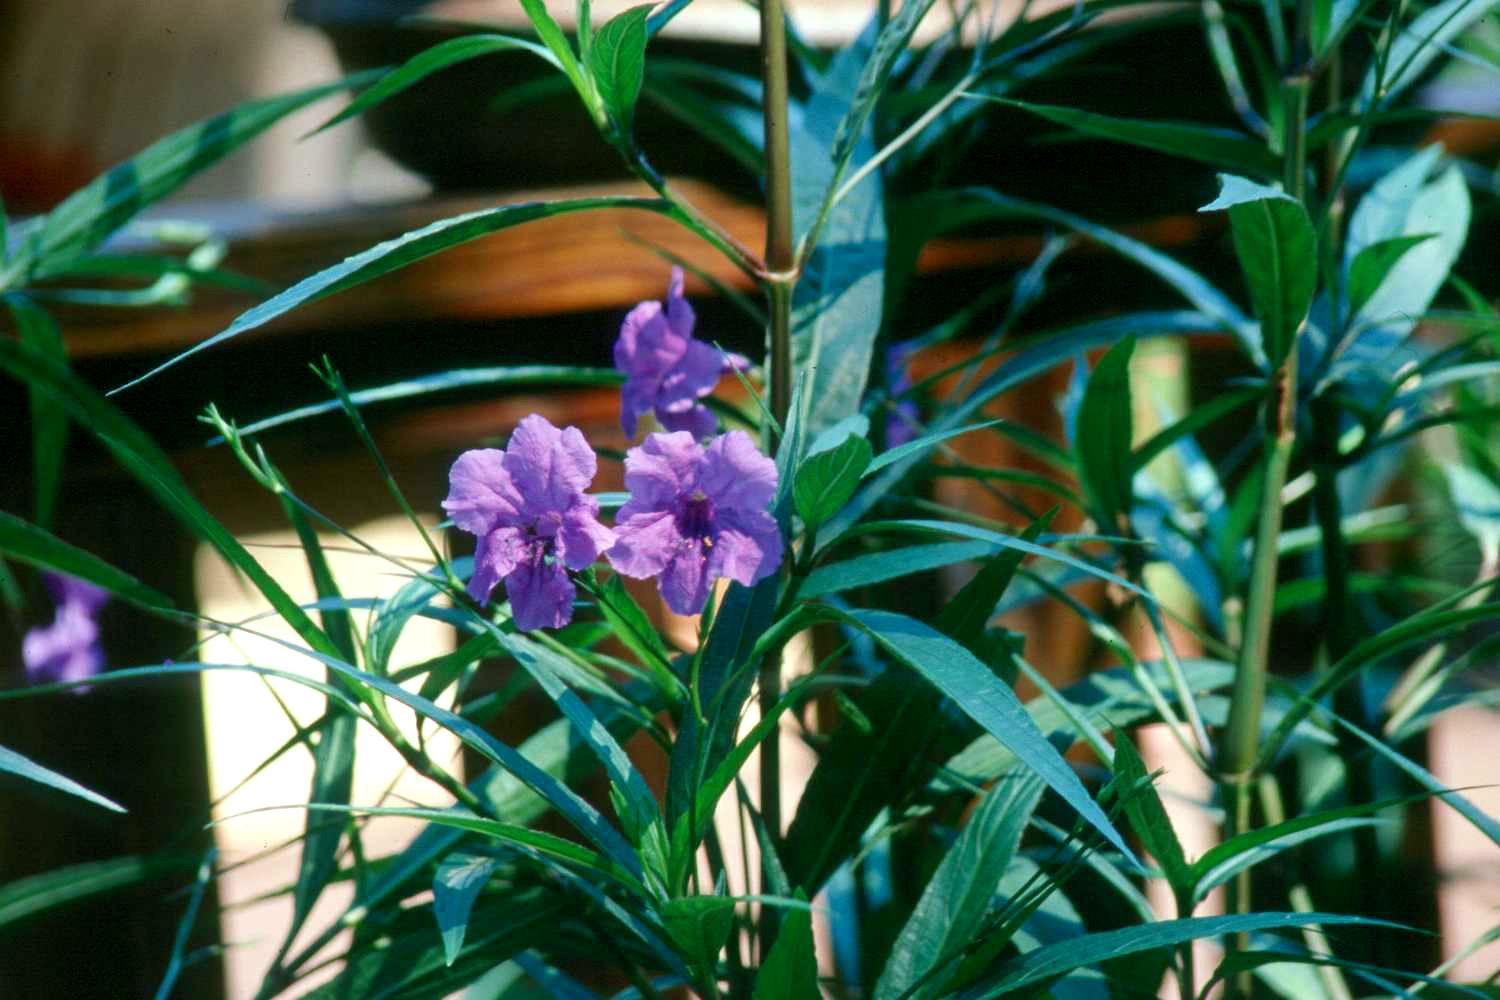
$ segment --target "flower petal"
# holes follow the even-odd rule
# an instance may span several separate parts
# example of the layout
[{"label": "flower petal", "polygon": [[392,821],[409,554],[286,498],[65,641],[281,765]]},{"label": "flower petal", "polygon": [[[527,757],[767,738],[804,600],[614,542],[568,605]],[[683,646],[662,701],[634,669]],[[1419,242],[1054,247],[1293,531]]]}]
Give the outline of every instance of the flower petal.
[{"label": "flower petal", "polygon": [[689,432],[649,434],[642,445],[629,449],[626,453],[624,483],[631,496],[617,517],[617,523],[641,512],[662,510],[675,505],[678,497],[698,488],[698,471],[703,461],[703,449]]},{"label": "flower petal", "polygon": [[764,511],[774,497],[777,489],[777,472],[775,462],[760,452],[747,432],[735,430],[716,438],[707,446],[698,485],[714,503],[716,510]]},{"label": "flower petal", "polygon": [[711,437],[717,429],[717,422],[711,412],[701,404],[691,403],[672,410],[657,409],[658,422],[668,431],[688,433],[695,441]]},{"label": "flower petal", "polygon": [[59,605],[69,604],[77,606],[90,615],[97,613],[111,598],[109,591],[80,578],[69,575],[47,571],[42,574],[44,582],[55,603]]},{"label": "flower petal", "polygon": [[496,449],[477,449],[464,452],[450,469],[450,493],[441,505],[459,528],[477,535],[483,535],[502,521],[512,521],[518,516],[520,499],[503,464],[504,453]]},{"label": "flower petal", "polygon": [[559,513],[570,508],[582,491],[588,488],[597,471],[597,458],[576,426],[560,430],[539,414],[531,414],[520,421],[507,447],[503,462],[520,500],[518,507],[525,514]]},{"label": "flower petal", "polygon": [[481,605],[487,602],[494,587],[516,567],[528,554],[525,536],[519,529],[512,527],[499,527],[480,536],[474,559],[474,569],[469,582],[468,591],[471,597]]},{"label": "flower petal", "polygon": [[706,570],[706,554],[700,542],[685,540],[678,549],[675,556],[659,577],[658,584],[661,595],[669,608],[677,614],[686,615],[697,614],[702,610],[707,600],[709,576]]},{"label": "flower petal", "polygon": [[616,572],[638,579],[650,578],[661,573],[684,541],[676,525],[674,515],[669,509],[639,513],[624,519],[617,519],[614,545],[606,551],[606,557]]},{"label": "flower petal", "polygon": [[773,574],[780,566],[783,556],[783,541],[776,520],[767,512],[720,511],[717,517],[717,528],[708,557],[707,574],[713,578],[727,578],[748,586]]},{"label": "flower petal", "polygon": [[516,627],[521,630],[561,627],[571,621],[576,589],[559,562],[549,563],[538,557],[525,559],[505,579],[507,593]]},{"label": "flower petal", "polygon": [[598,520],[598,502],[594,498],[585,496],[564,514],[555,539],[557,557],[570,569],[580,570],[593,563],[604,552],[611,548],[615,541],[615,533]]},{"label": "flower petal", "polygon": [[98,628],[90,613],[79,604],[63,603],[51,625],[30,629],[22,639],[22,657],[27,673],[34,683],[60,682],[81,680],[99,673],[103,666],[103,654],[98,642]]},{"label": "flower petal", "polygon": [[684,339],[692,336],[696,318],[693,310],[684,295],[684,281],[682,269],[675,266],[671,272],[666,308],[668,322],[673,332]]}]

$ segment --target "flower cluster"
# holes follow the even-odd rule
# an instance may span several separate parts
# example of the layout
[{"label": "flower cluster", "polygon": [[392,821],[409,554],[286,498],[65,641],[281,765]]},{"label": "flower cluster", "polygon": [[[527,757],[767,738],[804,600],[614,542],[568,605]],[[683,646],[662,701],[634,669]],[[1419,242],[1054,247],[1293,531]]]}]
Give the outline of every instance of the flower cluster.
[{"label": "flower cluster", "polygon": [[702,443],[716,429],[713,417],[698,400],[712,390],[725,366],[741,364],[692,338],[693,314],[682,295],[682,275],[674,268],[667,304],[642,302],[626,317],[615,350],[616,362],[628,376],[623,392],[622,425],[632,437],[638,416],[651,411],[669,432],[651,434],[625,457],[625,485],[630,494],[612,529],[599,522],[599,502],[586,493],[597,472],[597,458],[577,428],[559,429],[536,413],[520,421],[505,450],[479,449],[463,453],[450,471],[450,492],[442,505],[457,527],[478,537],[469,594],[483,604],[503,580],[517,629],[558,627],[571,621],[576,589],[568,571],[581,571],[603,555],[617,572],[637,579],[655,578],[667,607],[680,614],[695,614],[704,608],[712,582],[723,577],[749,586],[777,571],[784,546],[777,523],[767,509],[777,489],[777,468],[743,431],[732,431]]},{"label": "flower cluster", "polygon": [[23,638],[22,659],[29,678],[34,683],[72,682],[94,676],[102,670],[104,661],[96,616],[109,599],[108,591],[78,578],[49,572],[42,575],[56,606],[54,621],[49,625],[30,629]]}]

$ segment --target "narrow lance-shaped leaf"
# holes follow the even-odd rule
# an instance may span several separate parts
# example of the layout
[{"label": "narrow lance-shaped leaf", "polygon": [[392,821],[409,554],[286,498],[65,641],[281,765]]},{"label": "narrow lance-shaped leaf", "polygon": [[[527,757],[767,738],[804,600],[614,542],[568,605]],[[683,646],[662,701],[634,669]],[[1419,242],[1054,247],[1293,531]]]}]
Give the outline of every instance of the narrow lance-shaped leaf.
[{"label": "narrow lance-shaped leaf", "polygon": [[[877,172],[835,204],[830,203],[844,165],[863,163],[876,153],[870,123],[850,120],[866,56],[875,44],[870,30],[837,56],[828,72],[814,79],[812,95],[792,119],[791,141],[794,239],[798,240],[802,272],[793,292],[793,371],[806,374],[809,384],[801,402],[807,431],[814,434],[857,412],[867,383],[884,305],[887,234],[882,179]],[[833,149],[849,144],[842,163],[834,162]],[[853,129],[840,139],[841,128]]]},{"label": "narrow lance-shaped leaf", "polygon": [[1067,107],[1027,102],[1005,97],[973,95],[995,103],[1018,108],[1091,136],[1117,141],[1234,170],[1273,176],[1279,168],[1279,158],[1272,155],[1262,141],[1232,130],[1197,124],[1116,117]]},{"label": "narrow lance-shaped leaf", "polygon": [[276,97],[250,102],[165,137],[79,190],[51,211],[30,235],[17,257],[28,263],[30,280],[48,277],[103,240],[143,208],[171,193],[188,179],[294,111],[334,93],[373,78],[374,74],[359,74],[343,80]]},{"label": "narrow lance-shaped leaf", "polygon": [[[37,388],[28,388],[32,427],[32,448],[34,491],[33,515],[37,524],[44,527],[50,523],[60,483],[68,436],[66,412]],[[61,334],[56,323],[48,312],[20,293],[9,293],[2,296],[15,322],[22,341],[35,350],[66,366],[66,354]]]},{"label": "narrow lance-shaped leaf", "polygon": [[575,212],[606,208],[625,208],[671,214],[671,206],[658,199],[622,196],[603,196],[553,202],[526,202],[471,212],[438,221],[388,240],[300,281],[287,290],[240,315],[225,329],[112,391],[116,393],[135,386],[191,356],[266,323],[295,308],[358,285],[442,251],[492,233],[535,220]]},{"label": "narrow lance-shaped leaf", "polygon": [[99,439],[120,464],[199,537],[213,546],[222,556],[251,581],[273,607],[311,648],[324,655],[336,655],[336,648],[314,622],[231,533],[196,501],[164,452],[142,430],[71,372],[17,342],[0,339],[0,368],[29,385],[41,389],[66,410],[76,424]]},{"label": "narrow lance-shaped leaf", "polygon": [[62,775],[43,766],[13,750],[0,745],[0,774],[13,774],[23,779],[53,788],[115,812],[123,813],[127,811],[124,807]]},{"label": "narrow lance-shaped leaf", "polygon": [[1101,530],[1113,532],[1121,515],[1128,515],[1132,505],[1132,468],[1133,418],[1128,366],[1135,346],[1135,337],[1127,336],[1108,351],[1095,367],[1088,380],[1079,409],[1077,435],[1074,445],[1078,458],[1080,474]]},{"label": "narrow lance-shaped leaf", "polygon": [[417,84],[422,80],[446,68],[477,57],[508,51],[528,52],[541,58],[559,70],[563,66],[548,48],[528,40],[497,34],[462,35],[430,47],[384,75],[372,86],[365,90],[347,106],[315,130],[314,135],[360,114]]},{"label": "narrow lance-shaped leaf", "polygon": [[836,611],[832,613],[870,635],[886,651],[927,678],[961,710],[1012,751],[1128,859],[1135,857],[1101,808],[1092,799],[1076,774],[1032,721],[1010,687],[999,680],[992,671],[959,644],[917,620],[891,612],[870,610]]},{"label": "narrow lance-shaped leaf", "polygon": [[1233,175],[1222,175],[1220,196],[1200,211],[1228,210],[1236,253],[1261,327],[1263,349],[1272,368],[1279,366],[1290,350],[1312,303],[1317,281],[1317,256],[1316,237],[1305,208],[1288,194]]},{"label": "narrow lance-shaped leaf", "polygon": [[874,1000],[896,1000],[899,996],[920,1000],[941,994],[944,963],[963,954],[963,948],[981,928],[997,888],[1005,874],[1045,787],[1035,775],[1017,775],[1001,782],[985,796],[933,874],[896,941],[875,989]]},{"label": "narrow lance-shaped leaf", "polygon": [[1114,743],[1115,749],[1114,769],[1124,809],[1133,829],[1147,850],[1162,868],[1172,889],[1179,893],[1187,892],[1193,884],[1193,873],[1185,858],[1182,847],[1150,775],[1128,734],[1116,731]]},{"label": "narrow lance-shaped leaf", "polygon": [[84,550],[80,549],[13,515],[0,511],[0,554],[25,562],[40,568],[79,578],[100,586],[119,598],[149,609],[168,610],[174,606],[170,598]]},{"label": "narrow lance-shaped leaf", "polygon": [[1265,913],[1170,920],[1092,934],[1036,949],[1009,962],[982,983],[960,994],[960,1000],[985,1000],[1010,995],[1029,986],[1061,976],[1076,969],[1089,968],[1105,961],[1149,950],[1171,947],[1199,939],[1212,939],[1233,933],[1318,926],[1350,925],[1400,927],[1388,922],[1349,915],[1313,912],[1303,913]]}]

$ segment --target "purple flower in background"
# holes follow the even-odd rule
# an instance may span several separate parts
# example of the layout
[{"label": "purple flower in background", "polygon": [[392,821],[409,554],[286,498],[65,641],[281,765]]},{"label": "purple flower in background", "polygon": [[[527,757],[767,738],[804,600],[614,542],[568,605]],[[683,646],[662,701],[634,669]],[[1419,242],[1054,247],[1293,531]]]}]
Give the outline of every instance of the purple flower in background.
[{"label": "purple flower in background", "polygon": [[621,425],[628,437],[635,437],[638,417],[653,411],[662,427],[669,431],[687,431],[697,440],[712,435],[716,428],[714,417],[698,400],[712,392],[724,370],[748,367],[748,361],[737,354],[726,357],[713,347],[692,337],[695,315],[683,295],[682,269],[673,267],[666,304],[648,300],[635,306],[626,316],[614,347],[615,366],[628,376],[622,391]]},{"label": "purple flower in background", "polygon": [[71,682],[85,679],[103,671],[104,660],[95,615],[109,600],[108,592],[79,578],[44,572],[44,580],[57,608],[52,625],[30,629],[23,638],[22,659],[32,683]]},{"label": "purple flower in background", "polygon": [[597,457],[574,426],[560,430],[535,413],[521,420],[506,449],[473,449],[462,454],[450,470],[450,494],[441,504],[459,528],[479,536],[469,594],[484,604],[497,584],[504,579],[516,626],[523,630],[566,625],[571,619],[575,588],[565,569],[580,570],[594,562],[614,541],[613,533],[598,521],[598,501],[583,493],[596,475]]},{"label": "purple flower in background", "polygon": [[751,438],[743,431],[732,431],[701,447],[689,433],[651,433],[642,445],[626,452],[624,483],[632,496],[617,514],[615,545],[605,555],[619,573],[636,578],[658,577],[658,587],[668,607],[681,615],[701,612],[713,580],[724,577],[749,586],[776,571],[782,559],[783,545],[778,525],[767,509],[777,489],[776,463],[759,452]]},{"label": "purple flower in background", "polygon": [[916,403],[912,399],[895,400],[899,396],[913,389],[908,364],[914,349],[905,345],[898,345],[889,349],[886,355],[886,385],[888,396],[894,401],[888,413],[885,432],[885,442],[887,450],[906,443],[916,438],[919,428],[919,413]]}]

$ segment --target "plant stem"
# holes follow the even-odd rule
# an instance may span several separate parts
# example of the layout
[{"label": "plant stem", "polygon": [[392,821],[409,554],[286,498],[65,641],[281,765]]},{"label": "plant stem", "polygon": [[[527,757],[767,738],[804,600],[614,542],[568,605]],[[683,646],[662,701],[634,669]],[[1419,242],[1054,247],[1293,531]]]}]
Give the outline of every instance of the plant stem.
[{"label": "plant stem", "polygon": [[[791,305],[796,276],[792,223],[792,186],[790,150],[787,38],[783,0],[761,0],[761,34],[767,227],[764,283],[768,300],[768,347],[771,412],[781,428],[788,426],[791,395]],[[781,837],[779,731],[773,731],[759,747],[760,810],[772,844]],[[763,661],[757,688],[761,718],[769,717],[779,700],[781,685],[781,657],[779,649]],[[776,925],[776,910],[768,905],[761,910],[761,955],[765,955]],[[769,858],[763,859],[762,886],[770,885]]]},{"label": "plant stem", "polygon": [[[1297,347],[1295,339],[1286,357],[1272,373],[1265,412],[1265,472],[1244,616],[1243,633],[1227,723],[1217,763],[1226,800],[1228,837],[1244,831],[1250,826],[1255,763],[1260,735],[1277,576],[1279,539],[1282,525],[1282,494],[1295,442],[1297,391]],[[1306,76],[1292,76],[1283,81],[1285,120],[1283,139],[1283,177],[1286,193],[1305,203],[1306,127],[1310,81]],[[1250,875],[1248,868],[1230,884],[1230,912],[1251,912]],[[1248,996],[1248,972],[1231,983],[1235,995]],[[1230,950],[1242,950],[1248,945],[1248,935],[1236,935],[1230,942]]]}]

